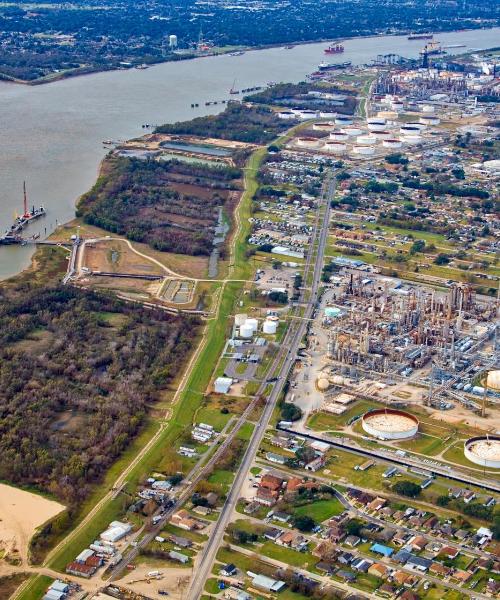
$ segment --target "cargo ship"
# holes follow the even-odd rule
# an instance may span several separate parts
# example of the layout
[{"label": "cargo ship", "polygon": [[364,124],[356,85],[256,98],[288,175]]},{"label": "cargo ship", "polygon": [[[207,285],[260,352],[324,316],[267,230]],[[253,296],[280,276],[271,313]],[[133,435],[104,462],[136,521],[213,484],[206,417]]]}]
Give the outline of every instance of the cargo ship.
[{"label": "cargo ship", "polygon": [[340,63],[328,63],[324,61],[318,65],[318,70],[319,72],[323,72],[332,70],[336,70],[346,68],[352,65],[352,62],[348,61]]},{"label": "cargo ship", "polygon": [[433,39],[433,34],[431,33],[412,33],[406,38],[409,40],[424,40]]},{"label": "cargo ship", "polygon": [[332,44],[326,48],[324,49],[324,53],[327,54],[336,54],[343,53],[344,51],[344,46],[341,44],[336,43],[338,44]]},{"label": "cargo ship", "polygon": [[420,54],[423,55],[434,55],[445,54],[446,52],[442,49],[441,44],[437,41],[433,41],[431,42],[426,44],[422,50],[420,50]]}]

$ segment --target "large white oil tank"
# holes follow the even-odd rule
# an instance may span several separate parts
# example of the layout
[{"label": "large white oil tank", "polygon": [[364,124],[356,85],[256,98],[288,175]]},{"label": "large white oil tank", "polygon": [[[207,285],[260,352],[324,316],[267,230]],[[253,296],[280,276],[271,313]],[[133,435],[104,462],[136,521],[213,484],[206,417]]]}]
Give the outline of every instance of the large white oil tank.
[{"label": "large white oil tank", "polygon": [[382,118],[369,118],[371,119],[367,119],[367,126],[370,131],[381,131],[385,129],[386,127],[386,120]]},{"label": "large white oil tank", "polygon": [[403,138],[403,142],[410,145],[415,144],[417,144],[422,142],[422,136],[421,136],[417,134],[412,134],[414,135],[405,135]]},{"label": "large white oil tank", "polygon": [[330,140],[340,142],[345,141],[348,139],[348,135],[342,131],[332,131],[329,136]]},{"label": "large white oil tank", "polygon": [[365,135],[363,136],[359,136],[356,141],[359,145],[366,146],[374,145],[376,142],[376,138],[370,135]]},{"label": "large white oil tank", "polygon": [[269,334],[273,335],[276,334],[278,326],[278,322],[279,321],[266,319],[264,322],[263,327],[263,331],[265,334]]},{"label": "large white oil tank", "polygon": [[346,151],[347,147],[345,143],[334,141],[326,141],[323,147],[323,150],[329,152],[337,154],[340,154]]},{"label": "large white oil tank", "polygon": [[246,321],[248,317],[247,314],[243,314],[241,313],[235,315],[235,325],[239,327],[241,327]]},{"label": "large white oil tank", "polygon": [[402,112],[404,109],[404,103],[401,101],[394,101],[391,103],[391,107],[394,111],[398,112]]},{"label": "large white oil tank", "polygon": [[400,129],[400,133],[403,135],[419,135],[420,133],[420,128],[418,127],[412,126],[405,124],[406,125],[401,125]]},{"label": "large white oil tank", "polygon": [[426,129],[426,125],[424,123],[418,122],[411,122],[407,123],[408,126],[417,128],[419,131],[423,131]]},{"label": "large white oil tank", "polygon": [[299,137],[297,141],[297,145],[301,147],[308,148],[317,148],[319,144],[319,142],[317,138],[309,137]]},{"label": "large white oil tank", "polygon": [[392,136],[392,132],[391,132],[387,130],[382,130],[380,131],[372,131],[370,135],[376,139],[377,140],[381,140],[390,139]]},{"label": "large white oil tank", "polygon": [[319,114],[320,118],[324,118],[333,119],[337,116],[337,113],[335,112],[325,111],[321,111]]},{"label": "large white oil tank", "polygon": [[374,154],[375,150],[373,146],[355,146],[352,151],[354,154],[366,156]]},{"label": "large white oil tank", "polygon": [[392,139],[387,139],[382,142],[383,146],[387,148],[395,149],[403,147],[402,146],[402,144],[401,140],[394,138],[390,138]]},{"label": "large white oil tank", "polygon": [[256,332],[258,328],[258,320],[254,318],[251,318],[246,320],[245,325],[251,327],[254,333],[255,332]]},{"label": "large white oil tank", "polygon": [[422,115],[419,120],[421,124],[423,124],[427,126],[433,126],[441,124],[440,123],[440,118],[434,115]]},{"label": "large white oil tank", "polygon": [[422,112],[425,113],[434,113],[435,109],[433,105],[423,105],[422,108]]},{"label": "large white oil tank", "polygon": [[346,126],[347,125],[352,125],[353,121],[351,117],[339,115],[335,118],[335,123],[338,125]]},{"label": "large white oil tank", "polygon": [[334,128],[334,123],[329,122],[325,123],[323,122],[319,122],[321,123],[314,123],[313,126],[313,130],[319,131],[328,132],[332,131]]},{"label": "large white oil tank", "polygon": [[245,323],[240,328],[240,337],[247,339],[252,338],[254,331],[253,327],[252,326]]},{"label": "large white oil tank", "polygon": [[340,130],[345,134],[346,134],[350,137],[356,137],[362,134],[363,130],[358,127],[354,126],[350,126],[348,127],[344,127]]}]

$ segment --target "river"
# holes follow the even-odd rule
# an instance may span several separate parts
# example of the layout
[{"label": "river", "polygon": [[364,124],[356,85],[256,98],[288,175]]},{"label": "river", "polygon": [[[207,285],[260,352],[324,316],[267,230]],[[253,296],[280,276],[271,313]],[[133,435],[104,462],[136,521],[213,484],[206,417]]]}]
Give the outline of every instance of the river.
[{"label": "river", "polygon": [[[187,119],[221,110],[221,105],[204,107],[205,101],[229,98],[228,92],[235,78],[237,88],[263,85],[270,81],[300,81],[324,59],[323,50],[325,42],[297,46],[290,50],[278,48],[247,52],[239,57],[226,55],[158,65],[145,70],[113,71],[72,78],[40,86],[26,86],[0,82],[0,129],[2,136],[0,151],[0,231],[4,231],[12,221],[14,213],[22,211],[22,183],[26,180],[29,204],[46,208],[48,214],[25,230],[26,236],[39,232],[42,238],[53,230],[56,225],[72,219],[76,199],[94,184],[99,164],[106,152],[102,140],[124,140],[144,133],[143,123],[157,124]],[[416,58],[425,41],[407,41],[406,36],[377,36],[346,40],[344,54],[327,58],[330,62],[351,60],[353,64],[363,64],[381,54],[394,53]],[[477,47],[486,48],[498,45],[500,28],[484,30],[445,33],[434,36],[444,45],[463,43],[467,48],[449,49],[449,53],[463,52]],[[16,274],[28,265],[34,247],[0,247],[0,279]],[[200,108],[192,109],[191,103],[200,103]]]}]

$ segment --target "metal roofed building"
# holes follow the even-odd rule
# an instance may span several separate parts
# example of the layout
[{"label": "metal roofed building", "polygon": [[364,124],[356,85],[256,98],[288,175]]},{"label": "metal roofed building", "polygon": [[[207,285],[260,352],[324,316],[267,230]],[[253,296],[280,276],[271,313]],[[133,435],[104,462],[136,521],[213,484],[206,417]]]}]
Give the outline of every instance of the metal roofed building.
[{"label": "metal roofed building", "polygon": [[260,574],[256,574],[249,572],[247,574],[251,577],[253,577],[252,581],[252,585],[257,588],[270,592],[280,592],[287,584],[283,581],[274,579]]},{"label": "metal roofed building", "polygon": [[217,377],[214,383],[214,389],[215,393],[225,394],[229,393],[233,380],[232,378],[224,377]]}]

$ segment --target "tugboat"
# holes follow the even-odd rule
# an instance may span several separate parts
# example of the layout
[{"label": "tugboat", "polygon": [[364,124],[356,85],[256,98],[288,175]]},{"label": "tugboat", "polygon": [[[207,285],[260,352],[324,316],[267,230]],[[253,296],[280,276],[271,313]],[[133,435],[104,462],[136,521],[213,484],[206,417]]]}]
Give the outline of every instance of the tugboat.
[{"label": "tugboat", "polygon": [[326,48],[324,49],[324,53],[327,54],[334,54],[343,53],[345,49],[344,50],[344,45],[336,43],[338,44],[332,44]]}]

